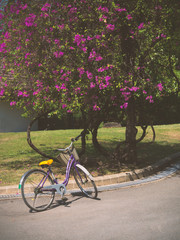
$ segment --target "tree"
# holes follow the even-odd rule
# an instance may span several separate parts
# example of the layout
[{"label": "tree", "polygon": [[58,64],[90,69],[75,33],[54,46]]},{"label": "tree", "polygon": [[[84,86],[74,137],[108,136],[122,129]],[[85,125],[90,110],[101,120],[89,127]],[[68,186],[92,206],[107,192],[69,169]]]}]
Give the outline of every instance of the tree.
[{"label": "tree", "polygon": [[[136,162],[136,136],[137,132],[136,125],[136,108],[140,98],[142,103],[146,101],[153,103],[155,99],[166,93],[177,91],[177,79],[168,77],[172,75],[169,69],[169,59],[174,60],[165,50],[168,41],[171,28],[170,22],[173,12],[176,8],[177,1],[150,1],[145,0],[117,1],[105,1],[101,0],[95,1],[86,0],[76,1],[65,1],[61,2],[53,0],[48,2],[44,1],[20,1],[11,4],[6,8],[3,19],[4,29],[0,39],[0,49],[4,72],[1,78],[0,98],[10,100],[10,104],[24,109],[24,115],[37,117],[48,112],[59,114],[66,112],[82,111],[89,120],[84,128],[88,128],[90,123],[95,117],[94,133],[96,145],[97,126],[101,120],[113,117],[117,119],[121,114],[126,114],[126,124],[125,159],[130,162]],[[9,74],[14,77],[9,80]]]}]

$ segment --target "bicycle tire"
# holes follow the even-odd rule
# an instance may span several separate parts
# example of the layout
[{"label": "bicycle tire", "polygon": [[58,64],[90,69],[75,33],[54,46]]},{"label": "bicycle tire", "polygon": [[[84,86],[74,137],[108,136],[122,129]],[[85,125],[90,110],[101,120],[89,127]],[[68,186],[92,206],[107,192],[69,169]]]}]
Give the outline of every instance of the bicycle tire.
[{"label": "bicycle tire", "polygon": [[79,164],[77,164],[74,169],[74,171],[73,173],[76,183],[80,189],[85,195],[86,196],[90,198],[96,198],[98,193],[97,188],[93,179],[90,173],[84,167]]},{"label": "bicycle tire", "polygon": [[[55,192],[53,191],[41,191],[41,187],[38,187],[42,179],[47,176],[47,173],[45,171],[38,169],[32,169],[32,170],[28,172],[26,176],[24,177],[21,188],[21,192],[24,202],[30,209],[38,212],[46,210],[51,205],[53,201],[55,196]],[[46,186],[54,184],[54,183],[51,177],[49,175],[45,182],[44,186]]]}]

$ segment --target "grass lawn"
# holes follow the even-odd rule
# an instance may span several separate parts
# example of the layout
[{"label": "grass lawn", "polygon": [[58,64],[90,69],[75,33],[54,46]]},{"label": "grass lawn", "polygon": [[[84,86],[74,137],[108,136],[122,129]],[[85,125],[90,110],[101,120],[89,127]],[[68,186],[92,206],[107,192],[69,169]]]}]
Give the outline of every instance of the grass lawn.
[{"label": "grass lawn", "polygon": [[[0,186],[14,184],[18,184],[21,177],[26,171],[32,168],[37,168],[40,161],[45,159],[32,150],[27,143],[26,138],[26,132],[21,132],[19,133],[0,133]],[[156,140],[154,143],[150,143],[152,139],[152,132],[151,128],[148,128],[147,135],[143,141],[137,145],[138,155],[138,161],[136,165],[123,165],[121,171],[125,171],[144,167],[160,159],[180,151],[180,124],[175,124],[171,125],[167,125],[155,126],[156,136]],[[44,131],[35,131],[31,133],[32,137],[32,143],[43,151],[51,155],[55,156],[54,150],[58,148],[63,148],[70,144],[70,139],[77,136],[81,132],[80,128],[75,130],[66,130]],[[87,142],[87,153],[83,157],[82,161],[88,160],[85,165],[92,174],[96,176],[99,175],[117,173],[117,169],[114,163],[111,164],[110,159],[106,159],[99,154],[93,147],[91,140],[91,134],[89,134]],[[100,128],[98,132],[98,138],[100,143],[110,151],[112,151],[115,147],[117,142],[124,139],[125,128]],[[65,168],[53,163],[54,168],[53,169],[57,177],[63,179],[65,172]],[[81,146],[81,140],[75,143],[77,150],[80,150]],[[99,166],[98,162],[102,162]]]}]

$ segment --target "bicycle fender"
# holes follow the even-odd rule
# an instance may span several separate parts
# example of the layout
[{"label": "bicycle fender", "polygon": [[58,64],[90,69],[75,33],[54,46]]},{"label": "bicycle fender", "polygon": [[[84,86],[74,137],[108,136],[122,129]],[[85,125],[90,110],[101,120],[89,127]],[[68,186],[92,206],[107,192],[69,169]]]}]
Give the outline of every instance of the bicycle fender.
[{"label": "bicycle fender", "polygon": [[93,182],[94,180],[94,179],[91,174],[90,174],[86,168],[79,164],[76,164],[76,167],[80,168],[83,172],[84,171],[87,176],[89,176],[89,177]]}]

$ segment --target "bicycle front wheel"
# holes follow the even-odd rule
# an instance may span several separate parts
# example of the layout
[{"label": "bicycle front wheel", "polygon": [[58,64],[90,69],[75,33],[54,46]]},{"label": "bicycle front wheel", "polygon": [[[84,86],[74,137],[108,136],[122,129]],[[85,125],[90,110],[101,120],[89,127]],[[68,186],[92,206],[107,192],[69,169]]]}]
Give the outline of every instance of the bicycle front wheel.
[{"label": "bicycle front wheel", "polygon": [[92,198],[96,198],[97,196],[97,189],[93,179],[91,175],[84,167],[79,164],[77,164],[74,169],[74,177],[77,184],[81,191],[88,197]]},{"label": "bicycle front wheel", "polygon": [[47,209],[52,203],[54,199],[55,193],[55,192],[51,190],[47,191],[42,191],[42,183],[44,187],[45,186],[46,186],[54,184],[52,179],[49,175],[47,178],[47,174],[45,171],[38,169],[34,169],[30,171],[29,171],[25,177],[24,178],[22,183],[21,190],[22,197],[25,203],[31,210],[38,211],[42,211]]}]

